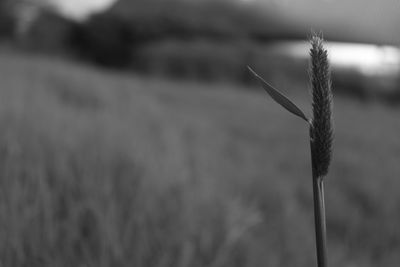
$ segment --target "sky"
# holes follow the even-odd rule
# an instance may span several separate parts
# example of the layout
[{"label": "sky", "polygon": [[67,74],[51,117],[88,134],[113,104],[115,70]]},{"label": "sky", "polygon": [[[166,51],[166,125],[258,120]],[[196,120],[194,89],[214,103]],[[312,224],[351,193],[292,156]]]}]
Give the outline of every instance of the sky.
[{"label": "sky", "polygon": [[113,4],[117,0],[47,0],[53,4],[55,4],[64,14],[77,19],[81,19],[93,12],[101,11],[107,8]]},{"label": "sky", "polygon": [[311,30],[309,29],[322,30],[328,36],[350,41],[352,40],[356,41],[398,45],[400,44],[400,32],[399,28],[400,22],[400,0],[297,0],[253,0],[252,2],[259,5],[274,14],[278,15],[281,20],[288,24],[298,28],[298,32],[306,32]]}]

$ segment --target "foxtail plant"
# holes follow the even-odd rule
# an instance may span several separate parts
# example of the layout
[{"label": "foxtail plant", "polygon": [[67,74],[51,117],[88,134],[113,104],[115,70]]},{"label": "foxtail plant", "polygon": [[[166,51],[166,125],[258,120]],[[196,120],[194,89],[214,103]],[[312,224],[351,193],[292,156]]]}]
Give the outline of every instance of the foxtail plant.
[{"label": "foxtail plant", "polygon": [[332,117],[332,100],[331,81],[329,65],[326,51],[323,46],[323,41],[321,37],[314,35],[311,37],[310,64],[309,74],[312,91],[312,104],[313,118],[308,118],[301,109],[296,106],[293,102],[272,86],[269,84],[249,67],[250,71],[258,80],[266,91],[277,103],[281,105],[290,112],[306,121],[309,126],[310,143],[312,167],[313,196],[314,202],[314,210],[317,258],[318,267],[327,267],[326,224],[324,196],[324,185],[323,187],[324,177],[327,175],[331,159],[332,151],[333,134]]}]

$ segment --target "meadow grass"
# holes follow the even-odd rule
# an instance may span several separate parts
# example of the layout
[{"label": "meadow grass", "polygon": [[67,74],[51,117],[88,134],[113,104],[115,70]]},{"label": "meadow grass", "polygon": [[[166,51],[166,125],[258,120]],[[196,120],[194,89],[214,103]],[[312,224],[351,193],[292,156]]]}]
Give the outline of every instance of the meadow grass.
[{"label": "meadow grass", "polygon": [[[0,223],[0,263],[4,266],[220,266],[311,266],[314,262],[314,238],[312,220],[312,196],[309,180],[310,167],[307,140],[309,131],[297,131],[304,126],[302,122],[284,112],[261,91],[246,91],[227,84],[205,85],[187,82],[179,83],[93,69],[70,62],[32,56],[22,56],[9,51],[0,53]],[[335,152],[326,194],[330,262],[332,266],[393,266],[400,261],[398,252],[400,248],[398,179],[400,150],[398,109],[372,104],[367,105],[340,98],[335,100]],[[299,86],[298,91],[287,92],[302,107],[308,106],[307,88]]]}]

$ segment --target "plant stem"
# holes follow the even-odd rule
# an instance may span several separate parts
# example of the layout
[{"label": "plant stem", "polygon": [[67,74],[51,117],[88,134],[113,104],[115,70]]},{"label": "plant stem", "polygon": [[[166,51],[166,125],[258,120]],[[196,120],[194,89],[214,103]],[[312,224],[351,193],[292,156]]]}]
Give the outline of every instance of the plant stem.
[{"label": "plant stem", "polygon": [[326,219],[325,212],[324,193],[323,176],[316,176],[315,165],[315,155],[313,143],[312,138],[311,141],[312,167],[313,192],[314,206],[315,232],[316,241],[317,265],[319,267],[327,267],[327,257],[326,234]]}]

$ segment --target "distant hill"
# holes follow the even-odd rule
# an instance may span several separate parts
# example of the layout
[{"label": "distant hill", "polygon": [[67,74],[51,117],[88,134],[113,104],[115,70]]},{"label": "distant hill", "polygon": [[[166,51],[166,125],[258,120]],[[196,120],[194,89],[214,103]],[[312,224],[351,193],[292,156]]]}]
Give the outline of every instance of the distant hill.
[{"label": "distant hill", "polygon": [[[232,37],[247,37],[264,40],[279,38],[306,38],[305,34],[297,31],[292,26],[287,24],[268,9],[257,9],[256,6],[246,4],[239,2],[224,0],[211,0],[195,1],[173,0],[168,1],[152,0],[141,0],[135,1],[125,0],[121,0],[114,5],[107,13],[122,17],[143,30],[149,31],[152,26],[158,28],[161,26],[177,32],[201,36],[207,35],[218,36],[227,38]],[[166,34],[174,34],[173,31]]]},{"label": "distant hill", "polygon": [[397,27],[400,23],[400,2],[391,0],[381,1],[368,0],[338,1],[305,0],[299,1],[295,0],[275,1],[256,0],[252,3],[228,0],[195,0],[191,1],[179,0],[162,1],[158,0],[119,0],[109,12],[134,20],[141,20],[156,17],[163,21],[174,20],[193,30],[197,28],[210,28],[216,31],[241,31],[260,39],[265,40],[277,38],[288,39],[299,38],[304,39],[311,30],[322,30],[326,38],[335,41],[359,42],[400,45],[400,32]]}]

